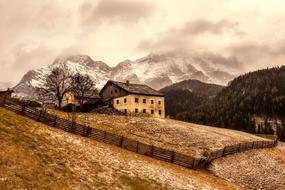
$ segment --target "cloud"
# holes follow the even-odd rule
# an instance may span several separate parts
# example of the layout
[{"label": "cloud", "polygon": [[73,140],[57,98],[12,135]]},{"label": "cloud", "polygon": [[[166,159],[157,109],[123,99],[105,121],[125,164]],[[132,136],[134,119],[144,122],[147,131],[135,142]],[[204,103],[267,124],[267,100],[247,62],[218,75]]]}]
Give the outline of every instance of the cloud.
[{"label": "cloud", "polygon": [[[189,50],[197,48],[199,45],[199,41],[205,41],[205,36],[212,39],[217,38],[222,38],[226,35],[229,35],[241,37],[245,34],[239,30],[237,22],[232,22],[228,20],[224,19],[216,21],[212,21],[204,19],[199,19],[184,23],[181,27],[172,27],[166,31],[163,32],[152,38],[144,39],[140,41],[137,47],[138,50],[142,50],[151,49],[152,51],[163,50],[169,51],[175,49],[185,49]],[[210,47],[209,43],[206,45]]]},{"label": "cloud", "polygon": [[141,19],[149,17],[153,12],[154,8],[153,4],[147,2],[135,0],[136,1],[130,0],[102,0],[96,5],[89,3],[83,4],[80,8],[81,19],[83,24],[86,25],[97,23],[115,22],[132,23],[136,23]]},{"label": "cloud", "polygon": [[16,82],[20,80],[24,73],[31,69],[35,69],[51,63],[58,53],[69,46],[76,39],[71,37],[78,31],[73,28],[74,22],[71,7],[62,4],[49,1],[37,1],[29,0],[21,1],[13,0],[9,3],[0,0],[0,25],[3,26],[0,30],[0,63],[2,68],[0,71],[0,81],[11,81]]},{"label": "cloud", "polygon": [[283,65],[284,65],[285,55],[285,46],[282,46],[278,48],[273,48],[267,44],[254,42],[247,42],[243,43],[237,43],[230,46],[226,48],[229,52],[230,54],[235,56],[244,63],[245,67],[245,70],[249,71],[259,69],[276,66]]},{"label": "cloud", "polygon": [[49,47],[44,44],[24,43],[25,44],[21,44],[17,45],[13,51],[14,53],[14,59],[15,59],[12,65],[10,66],[16,71],[17,71],[25,69],[25,70],[29,69],[38,68],[43,66],[47,63],[53,60],[50,59],[51,55],[56,55],[57,52],[52,48]]},{"label": "cloud", "polygon": [[238,26],[238,23],[232,22],[229,21],[224,19],[216,22],[211,21],[203,19],[199,19],[192,22],[186,22],[180,33],[182,33],[188,35],[198,35],[206,32],[211,33],[216,35],[221,34],[225,32],[230,32],[235,31],[237,26]]},{"label": "cloud", "polygon": [[285,50],[284,46],[285,38],[284,22],[285,14],[285,1],[279,0],[273,2],[264,0],[239,1],[219,0],[210,1],[206,0],[174,0],[79,0],[59,1],[12,0],[8,2],[4,0],[0,0],[0,67],[0,81],[10,81],[17,82],[30,69],[35,69],[50,64],[58,55],[83,54],[88,54],[95,60],[101,60],[113,66],[125,59],[136,59],[152,51],[171,51],[171,50],[188,52],[197,51],[211,52],[227,56],[234,56],[246,63],[249,71],[258,68],[283,64]]}]

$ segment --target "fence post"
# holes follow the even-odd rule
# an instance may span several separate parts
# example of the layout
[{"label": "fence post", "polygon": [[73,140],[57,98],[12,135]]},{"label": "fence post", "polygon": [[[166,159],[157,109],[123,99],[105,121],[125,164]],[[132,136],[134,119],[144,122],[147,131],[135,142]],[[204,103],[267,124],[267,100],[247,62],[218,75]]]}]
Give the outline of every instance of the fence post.
[{"label": "fence post", "polygon": [[223,152],[222,156],[224,156],[225,150],[226,147],[223,148]]},{"label": "fence post", "polygon": [[274,141],[274,146],[276,146],[278,142],[278,140],[276,138]]},{"label": "fence post", "polygon": [[42,114],[42,110],[40,110],[39,117],[38,115],[37,121],[40,121]]},{"label": "fence post", "polygon": [[21,111],[23,114],[25,111],[25,107],[26,107],[23,103]]},{"label": "fence post", "polygon": [[153,155],[153,151],[154,147],[155,146],[151,145],[151,158]]},{"label": "fence post", "polygon": [[120,145],[121,148],[123,146],[124,136],[121,136]]},{"label": "fence post", "polygon": [[105,142],[106,135],[106,131],[104,131],[103,142]]},{"label": "fence post", "polygon": [[57,117],[55,115],[54,123],[54,127],[56,127],[57,123]]},{"label": "fence post", "polygon": [[241,147],[241,143],[239,143],[238,152],[241,152],[241,149],[240,151]]},{"label": "fence post", "polygon": [[3,106],[4,108],[4,98],[0,97],[2,98],[0,98],[1,102],[0,106]]},{"label": "fence post", "polygon": [[200,166],[201,159],[198,159],[197,167],[193,169],[198,169]]},{"label": "fence post", "polygon": [[[192,161],[191,169],[194,169],[195,159],[194,157],[190,157],[193,158]],[[189,157],[191,156],[186,156]]]},{"label": "fence post", "polygon": [[175,153],[176,152],[172,151],[171,156],[171,163],[175,162],[174,161]]},{"label": "fence post", "polygon": [[86,126],[87,128],[85,136],[87,137],[90,136],[91,132],[91,130],[92,130],[90,126]]},{"label": "fence post", "polygon": [[136,152],[138,152],[139,146],[139,142],[137,140],[136,143],[137,141]]},{"label": "fence post", "polygon": [[3,107],[5,107],[7,97],[4,97],[3,102]]}]

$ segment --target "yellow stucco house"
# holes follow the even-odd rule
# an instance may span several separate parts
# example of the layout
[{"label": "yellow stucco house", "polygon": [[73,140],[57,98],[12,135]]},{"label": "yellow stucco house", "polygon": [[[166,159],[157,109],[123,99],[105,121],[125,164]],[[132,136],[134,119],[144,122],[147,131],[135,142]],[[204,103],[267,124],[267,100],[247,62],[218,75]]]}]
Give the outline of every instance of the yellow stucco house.
[{"label": "yellow stucco house", "polygon": [[114,108],[127,114],[138,113],[143,113],[148,114],[154,117],[165,118],[165,107],[164,94],[157,91],[146,85],[140,84],[133,84],[128,81],[124,82],[113,81],[109,80],[99,93],[102,98],[107,99],[112,99],[112,103]]}]

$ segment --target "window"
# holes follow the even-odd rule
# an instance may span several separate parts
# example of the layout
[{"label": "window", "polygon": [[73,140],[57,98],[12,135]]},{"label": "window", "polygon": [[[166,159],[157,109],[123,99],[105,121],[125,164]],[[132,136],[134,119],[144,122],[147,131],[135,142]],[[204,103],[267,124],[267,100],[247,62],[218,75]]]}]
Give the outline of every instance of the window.
[{"label": "window", "polygon": [[161,101],[159,99],[158,104],[161,105]]},{"label": "window", "polygon": [[161,110],[159,110],[159,115],[161,115]]},{"label": "window", "polygon": [[126,110],[125,108],[124,113],[127,114],[127,109]]},{"label": "window", "polygon": [[154,104],[154,100],[151,100],[151,104]]},{"label": "window", "polygon": [[113,94],[113,91],[111,89],[111,94]]},{"label": "window", "polygon": [[143,103],[146,103],[146,99],[143,99]]},{"label": "window", "polygon": [[119,104],[119,100],[117,100],[117,104]]},{"label": "window", "polygon": [[136,113],[138,113],[138,109],[136,107],[135,112]]},{"label": "window", "polygon": [[151,110],[151,114],[154,114],[154,110]]},{"label": "window", "polygon": [[117,90],[115,90],[115,93],[117,93]]},{"label": "window", "polygon": [[139,98],[135,98],[135,103],[139,103]]},{"label": "window", "polygon": [[124,103],[128,102],[127,101],[126,97],[125,99],[124,97]]},{"label": "window", "polygon": [[146,113],[146,109],[143,109],[143,113]]}]

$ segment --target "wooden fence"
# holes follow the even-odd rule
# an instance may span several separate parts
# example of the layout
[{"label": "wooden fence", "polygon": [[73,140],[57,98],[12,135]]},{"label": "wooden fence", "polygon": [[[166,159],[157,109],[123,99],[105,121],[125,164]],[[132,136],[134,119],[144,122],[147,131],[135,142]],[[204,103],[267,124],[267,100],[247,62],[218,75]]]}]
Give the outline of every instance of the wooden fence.
[{"label": "wooden fence", "polygon": [[157,159],[172,163],[185,167],[193,169],[202,168],[204,167],[213,160],[224,156],[252,149],[265,148],[272,148],[277,144],[277,140],[272,140],[248,142],[238,144],[229,146],[226,146],[222,149],[211,152],[206,158],[198,158],[162,148],[147,144],[131,139],[94,128],[84,125],[72,122],[68,120],[60,118],[56,116],[43,111],[40,109],[24,105],[12,99],[6,99],[0,98],[0,106],[7,108],[20,114],[26,116],[35,120],[56,128],[78,135],[86,137],[109,144],[117,146],[130,151],[135,152],[139,154],[144,155]]}]

